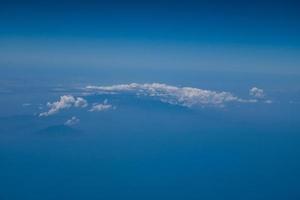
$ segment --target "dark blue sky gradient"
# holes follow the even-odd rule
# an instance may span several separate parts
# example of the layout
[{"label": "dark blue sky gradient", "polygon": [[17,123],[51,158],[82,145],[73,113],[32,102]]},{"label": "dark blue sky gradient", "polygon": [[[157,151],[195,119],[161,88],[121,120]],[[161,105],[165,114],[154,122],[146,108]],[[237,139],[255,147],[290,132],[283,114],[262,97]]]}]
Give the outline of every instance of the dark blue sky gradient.
[{"label": "dark blue sky gradient", "polygon": [[50,37],[59,38],[71,37],[90,38],[106,38],[136,40],[158,40],[185,41],[210,44],[232,44],[281,45],[295,47],[299,48],[300,22],[300,16],[299,11],[300,5],[299,1],[183,1],[151,1],[147,2],[141,1],[104,1],[90,2],[86,3],[61,1],[54,3],[51,1],[42,1],[44,2],[20,3],[1,3],[0,17],[1,29],[0,31],[1,37],[39,37],[46,38]]},{"label": "dark blue sky gradient", "polygon": [[142,71],[152,69],[207,70],[218,72],[224,71],[276,73],[283,74],[299,74],[300,54],[300,15],[298,11],[300,7],[298,1],[147,1],[109,1],[69,2],[65,1],[17,2],[1,2],[0,11],[0,62],[1,68],[14,66],[21,67],[35,66],[46,68],[72,68],[77,67],[78,71],[93,67],[100,69],[138,69]]}]

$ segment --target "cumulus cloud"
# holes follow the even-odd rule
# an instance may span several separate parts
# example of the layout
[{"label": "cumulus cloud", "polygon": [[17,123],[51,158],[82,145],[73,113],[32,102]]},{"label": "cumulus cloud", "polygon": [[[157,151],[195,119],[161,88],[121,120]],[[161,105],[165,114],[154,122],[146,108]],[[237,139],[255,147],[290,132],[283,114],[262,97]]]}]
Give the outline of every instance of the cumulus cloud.
[{"label": "cumulus cloud", "polygon": [[253,97],[261,99],[265,97],[265,94],[263,89],[260,89],[256,87],[254,87],[249,90],[249,95]]},{"label": "cumulus cloud", "polygon": [[52,103],[48,102],[47,105],[50,109],[48,111],[40,113],[39,117],[40,116],[47,116],[52,115],[57,113],[61,110],[63,109],[67,109],[73,106],[78,107],[82,107],[82,108],[87,106],[88,104],[86,100],[80,97],[77,97],[77,98],[71,95],[64,95],[60,97],[60,100]]},{"label": "cumulus cloud", "polygon": [[73,116],[73,117],[65,122],[64,125],[71,126],[72,126],[80,122],[80,119],[76,118],[78,117]]},{"label": "cumulus cloud", "polygon": [[110,104],[108,104],[108,100],[106,98],[103,103],[98,104],[94,104],[90,110],[88,111],[92,112],[96,112],[109,110],[115,108]]},{"label": "cumulus cloud", "polygon": [[77,97],[74,103],[74,106],[77,107],[82,107],[83,108],[88,106],[88,104],[86,100],[81,97]]},{"label": "cumulus cloud", "polygon": [[132,93],[138,95],[148,96],[159,99],[161,101],[166,103],[188,107],[197,106],[222,106],[226,103],[233,102],[257,102],[254,100],[245,100],[233,95],[232,93],[222,91],[220,92],[190,87],[178,87],[165,84],[158,83],[144,84],[132,83],[130,84],[124,84],[108,86],[87,86],[86,89],[88,91],[92,91],[101,93],[105,92],[118,93]]}]

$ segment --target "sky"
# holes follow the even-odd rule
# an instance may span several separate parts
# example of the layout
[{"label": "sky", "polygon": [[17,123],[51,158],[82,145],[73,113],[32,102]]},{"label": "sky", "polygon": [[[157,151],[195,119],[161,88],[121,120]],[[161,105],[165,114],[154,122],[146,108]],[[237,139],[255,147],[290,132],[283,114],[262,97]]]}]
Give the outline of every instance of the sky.
[{"label": "sky", "polygon": [[13,2],[1,2],[1,22],[0,40],[2,44],[0,49],[2,65],[34,66],[51,67],[69,67],[90,65],[88,67],[103,68],[137,68],[142,70],[147,69],[190,69],[220,71],[233,71],[299,74],[299,27],[299,1],[186,1],[131,1],[127,2],[119,1],[90,1],[86,3],[75,1],[71,3],[66,1],[54,2],[48,1],[27,3]]},{"label": "sky", "polygon": [[0,200],[37,199],[186,199],[299,199],[300,137],[300,18],[298,1],[111,1],[0,1]]}]

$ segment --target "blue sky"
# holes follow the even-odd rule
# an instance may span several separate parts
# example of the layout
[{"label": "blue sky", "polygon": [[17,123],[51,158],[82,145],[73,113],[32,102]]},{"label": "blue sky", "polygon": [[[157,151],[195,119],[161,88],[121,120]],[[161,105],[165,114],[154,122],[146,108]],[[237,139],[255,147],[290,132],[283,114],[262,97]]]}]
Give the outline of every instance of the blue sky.
[{"label": "blue sky", "polygon": [[279,73],[299,73],[299,23],[298,3],[294,1],[250,1],[246,2],[230,1],[189,1],[184,3],[179,1],[127,2],[110,2],[102,1],[87,3],[75,2],[71,3],[65,2],[53,3],[45,1],[41,3],[18,3],[10,2],[2,3],[0,20],[1,24],[0,38],[1,44],[1,65],[41,65],[46,68],[55,66],[64,67],[72,67],[76,65],[82,67],[87,65],[102,69],[112,67],[116,68],[161,69],[191,69],[204,70]]}]

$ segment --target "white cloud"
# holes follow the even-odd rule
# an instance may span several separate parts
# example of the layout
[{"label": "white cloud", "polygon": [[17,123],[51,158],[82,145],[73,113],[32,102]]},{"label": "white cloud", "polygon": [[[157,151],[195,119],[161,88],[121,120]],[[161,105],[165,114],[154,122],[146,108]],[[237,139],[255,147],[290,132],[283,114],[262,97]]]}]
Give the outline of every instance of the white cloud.
[{"label": "white cloud", "polygon": [[94,104],[93,107],[88,111],[92,112],[96,112],[108,110],[116,108],[114,107],[110,104],[108,104],[108,100],[106,98],[102,104]]},{"label": "white cloud", "polygon": [[228,92],[220,92],[189,87],[179,87],[163,84],[158,83],[146,84],[142,84],[133,83],[129,84],[124,84],[108,86],[87,86],[85,90],[98,92],[103,93],[103,92],[122,93],[132,93],[136,95],[151,96],[149,97],[157,98],[161,101],[166,103],[184,106],[188,107],[197,106],[222,106],[226,103],[231,102],[257,102],[254,100],[245,100],[235,96]]},{"label": "white cloud", "polygon": [[80,122],[80,119],[76,118],[78,117],[73,116],[73,117],[65,122],[64,125],[71,126],[72,126]]},{"label": "white cloud", "polygon": [[254,87],[249,90],[249,95],[255,97],[255,98],[259,98],[260,99],[265,97],[264,90],[262,89],[256,88],[258,87]]},{"label": "white cloud", "polygon": [[80,97],[78,97],[74,103],[74,106],[77,107],[87,107],[88,105],[87,101],[84,99]]},{"label": "white cloud", "polygon": [[47,111],[42,113],[41,112],[39,116],[47,116],[55,114],[59,112],[59,111],[63,109],[67,109],[73,106],[78,107],[85,107],[88,105],[86,100],[80,97],[76,97],[69,95],[64,95],[60,97],[60,100],[52,103],[48,102],[47,105],[50,109]]},{"label": "white cloud", "polygon": [[274,102],[270,100],[266,100],[266,101],[263,102],[267,104],[272,104]]}]

